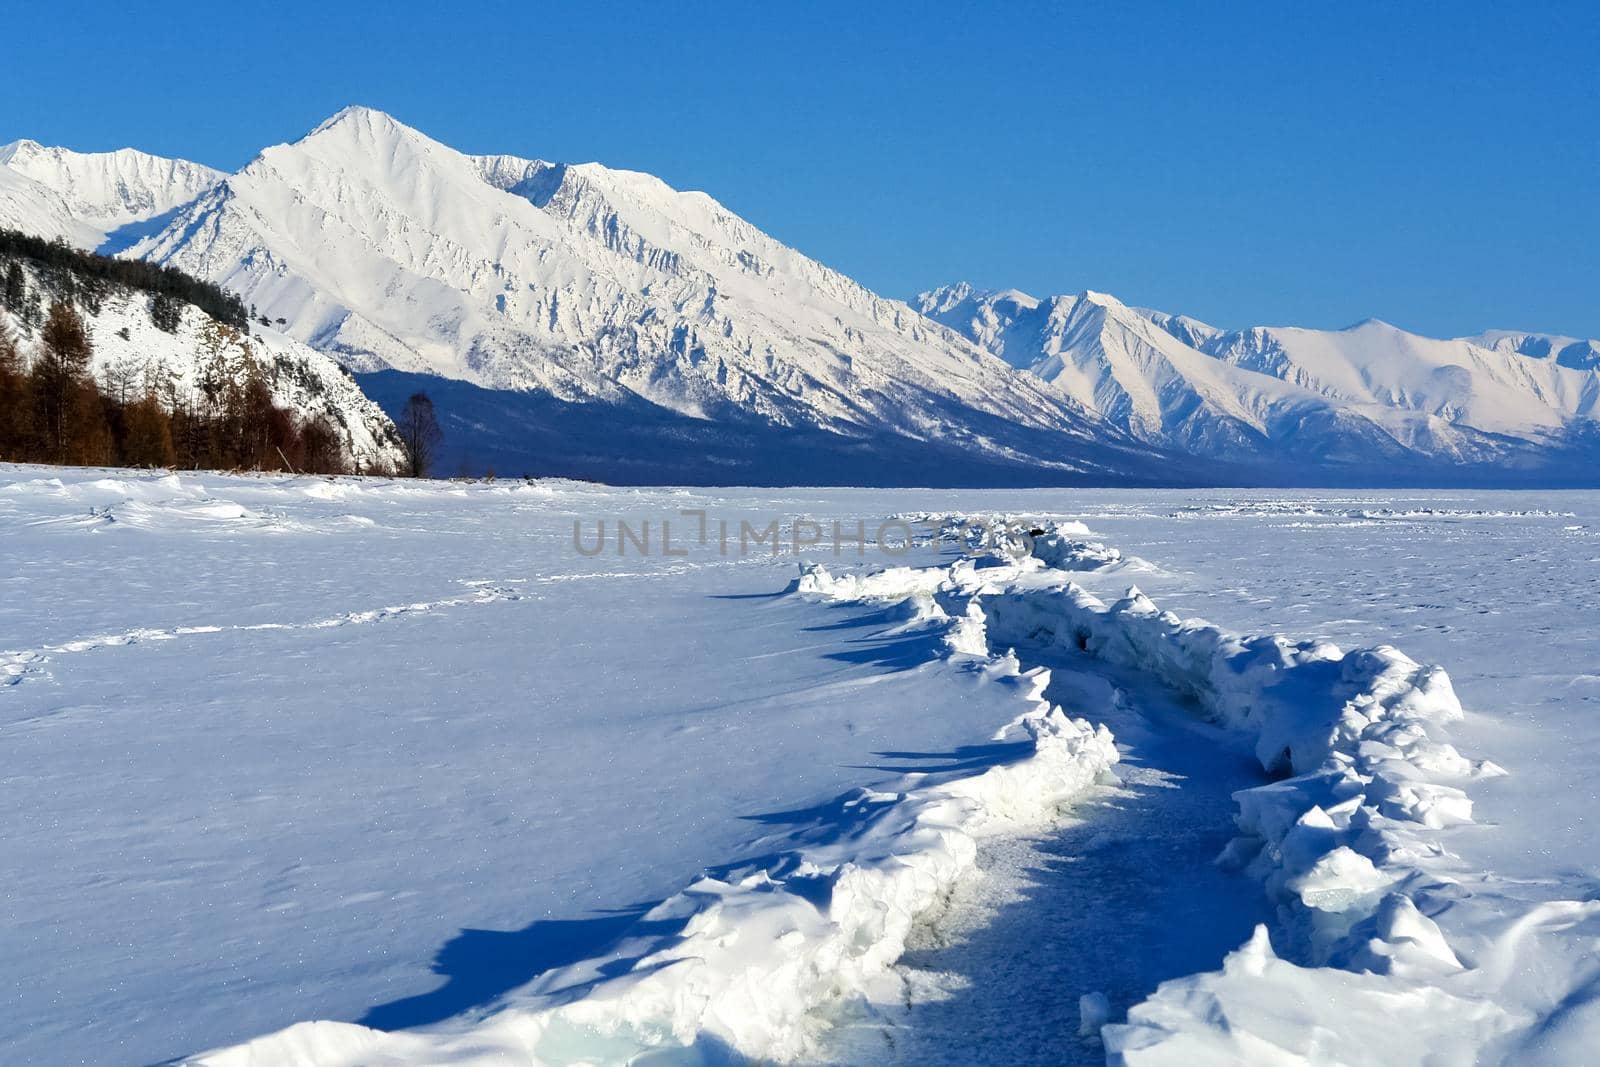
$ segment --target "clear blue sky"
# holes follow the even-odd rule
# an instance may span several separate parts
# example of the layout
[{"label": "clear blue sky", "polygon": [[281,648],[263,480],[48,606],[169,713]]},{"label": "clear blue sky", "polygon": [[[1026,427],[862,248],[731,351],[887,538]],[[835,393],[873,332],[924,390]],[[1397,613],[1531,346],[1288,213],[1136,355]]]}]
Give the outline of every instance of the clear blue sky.
[{"label": "clear blue sky", "polygon": [[233,169],[264,145],[294,139],[347,102],[374,105],[456,147],[651,170],[679,188],[702,188],[771,233],[888,295],[904,297],[948,279],[1050,292],[1092,288],[1232,327],[1266,322],[1338,327],[1372,315],[1430,334],[1458,334],[1493,326],[1600,335],[1600,4],[1233,4],[683,4],[387,3],[91,4],[12,5],[4,16],[0,142],[21,136],[86,150],[130,145]]}]

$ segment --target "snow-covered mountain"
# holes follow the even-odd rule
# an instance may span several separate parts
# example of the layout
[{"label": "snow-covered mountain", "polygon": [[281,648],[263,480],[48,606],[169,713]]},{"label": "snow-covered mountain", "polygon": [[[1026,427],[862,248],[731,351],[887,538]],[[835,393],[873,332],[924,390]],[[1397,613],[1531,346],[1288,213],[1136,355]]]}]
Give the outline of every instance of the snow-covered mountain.
[{"label": "snow-covered mountain", "polygon": [[1371,321],[1341,332],[1274,328],[1227,331],[1185,316],[1134,308],[1100,292],[1038,299],[1014,290],[980,292],[961,284],[921,295],[914,307],[881,297],[765,234],[703,193],[677,191],[648,174],[504,155],[465,155],[369,108],[347,107],[297,142],[268,148],[234,175],[130,151],[84,156],[21,141],[0,151],[0,223],[175,267],[233,290],[286,333],[359,372],[363,386],[391,407],[416,387],[442,394],[454,464],[662,481],[950,481],[961,484],[1108,481],[1352,481],[1519,476],[1536,469],[1553,481],[1593,480],[1600,346],[1582,339],[1506,332],[1444,342]]},{"label": "snow-covered mountain", "polygon": [[16,229],[48,238],[60,238],[89,251],[129,243],[142,235],[143,228],[214,186],[226,175],[199,164],[154,156],[130,148],[98,153],[81,153],[20,139],[0,147],[0,228]]},{"label": "snow-covered mountain", "polygon": [[1550,359],[1559,366],[1582,370],[1592,370],[1600,366],[1600,341],[1546,334],[1511,331],[1488,331],[1477,336],[1463,339],[1477,346],[1504,352],[1512,352],[1537,359]]},{"label": "snow-covered mountain", "polygon": [[1230,332],[1187,317],[1128,306],[1105,294],[1090,292],[1039,299],[1015,290],[979,291],[963,283],[923,293],[915,303],[925,315],[950,326],[1140,438],[1202,455],[1277,464],[1285,460],[1357,470],[1387,465],[1525,468],[1591,456],[1600,402],[1600,375],[1594,342],[1527,334],[1493,334],[1447,341],[1422,337],[1372,319],[1338,332],[1270,326]]},{"label": "snow-covered mountain", "polygon": [[702,193],[676,191],[647,174],[505,156],[466,156],[370,108],[343,110],[296,143],[273,147],[176,214],[167,226],[126,252],[215,281],[239,294],[291,334],[361,370],[437,375],[486,389],[529,391],[566,403],[630,404],[641,399],[679,417],[828,432],[846,440],[883,439],[895,447],[953,446],[1019,467],[1099,477],[1154,469],[1154,458],[1063,397],[953,333],[777,242]]}]

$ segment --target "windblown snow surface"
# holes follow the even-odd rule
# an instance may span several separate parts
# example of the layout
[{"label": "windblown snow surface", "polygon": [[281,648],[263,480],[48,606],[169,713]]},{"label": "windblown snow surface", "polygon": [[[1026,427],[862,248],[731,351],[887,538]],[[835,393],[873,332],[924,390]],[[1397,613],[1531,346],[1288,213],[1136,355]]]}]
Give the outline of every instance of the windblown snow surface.
[{"label": "windblown snow surface", "polygon": [[[0,1059],[8,1063],[201,1064],[632,1063],[1581,1063],[1600,1039],[1600,853],[1590,826],[1600,690],[1591,620],[1600,600],[1600,494],[615,490],[581,483],[412,483],[365,479],[262,478],[0,468],[0,733],[6,746]],[[860,521],[869,544],[833,553],[830,526]],[[994,532],[1005,516],[1045,532],[1032,539]],[[782,541],[739,547],[741,521]],[[648,554],[616,533],[650,526]]]}]

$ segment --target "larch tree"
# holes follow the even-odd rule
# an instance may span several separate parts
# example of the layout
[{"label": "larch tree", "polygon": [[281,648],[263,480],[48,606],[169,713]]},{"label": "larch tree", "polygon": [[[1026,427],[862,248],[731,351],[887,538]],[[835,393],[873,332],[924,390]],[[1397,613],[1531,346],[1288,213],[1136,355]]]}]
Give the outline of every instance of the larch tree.
[{"label": "larch tree", "polygon": [[0,459],[19,460],[25,458],[25,452],[30,444],[31,419],[28,371],[14,337],[4,317],[0,317]]},{"label": "larch tree", "polygon": [[131,466],[150,467],[170,467],[176,462],[176,454],[172,438],[170,419],[154,393],[146,393],[127,407],[124,419],[125,431],[122,446],[123,461]]},{"label": "larch tree", "polygon": [[86,383],[92,350],[83,322],[69,302],[57,301],[52,304],[41,331],[39,357],[33,371],[35,402],[42,442],[51,462],[69,462],[86,427],[80,423],[85,415],[82,386]]}]

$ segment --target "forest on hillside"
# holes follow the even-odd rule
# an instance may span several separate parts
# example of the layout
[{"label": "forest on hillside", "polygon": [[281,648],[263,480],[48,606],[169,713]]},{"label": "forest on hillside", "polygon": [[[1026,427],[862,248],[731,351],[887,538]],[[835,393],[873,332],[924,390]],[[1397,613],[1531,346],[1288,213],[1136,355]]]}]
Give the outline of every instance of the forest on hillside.
[{"label": "forest on hillside", "polygon": [[[301,415],[275,404],[267,368],[251,347],[246,309],[235,295],[171,269],[99,256],[11,231],[0,231],[0,312],[0,361],[0,460],[65,464],[343,473],[347,467],[338,430],[325,417]],[[169,335],[178,332],[187,304],[206,314],[196,336],[196,381],[186,389],[166,367],[123,361],[93,374],[94,350],[84,316],[98,316],[109,296],[142,293],[152,325]]]}]

